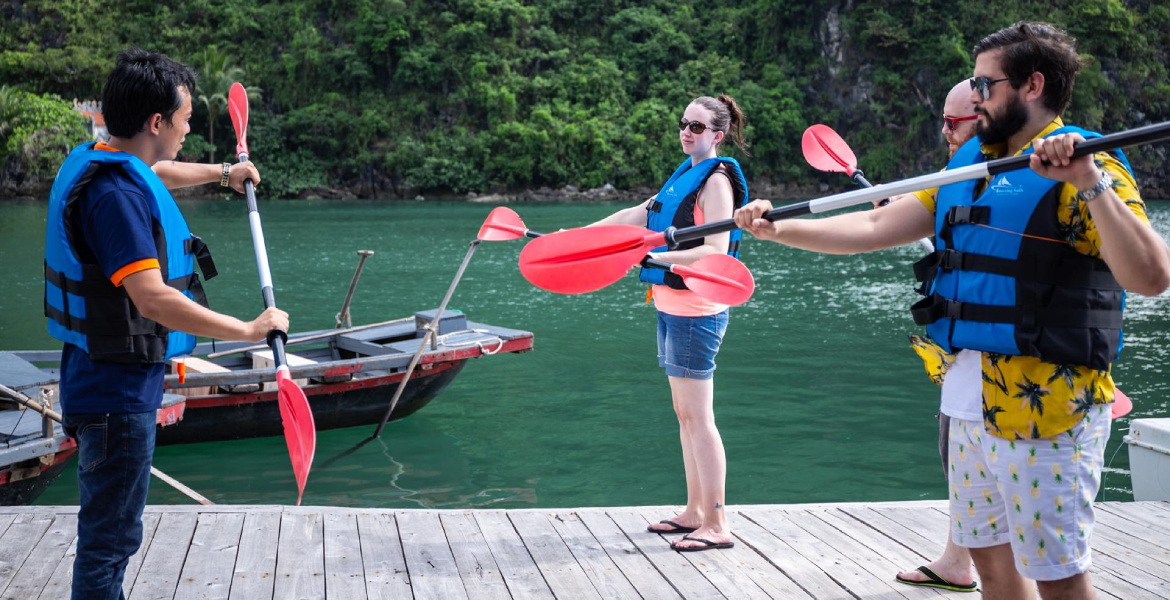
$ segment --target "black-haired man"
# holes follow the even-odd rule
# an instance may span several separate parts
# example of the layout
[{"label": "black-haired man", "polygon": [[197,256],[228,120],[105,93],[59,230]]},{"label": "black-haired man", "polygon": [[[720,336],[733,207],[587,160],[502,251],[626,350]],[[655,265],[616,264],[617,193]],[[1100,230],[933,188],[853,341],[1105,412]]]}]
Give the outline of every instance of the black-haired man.
[{"label": "black-haired man", "polygon": [[[146,501],[155,437],[155,411],[161,403],[165,360],[191,352],[197,336],[258,342],[272,329],[287,330],[288,314],[271,308],[249,323],[208,310],[195,264],[210,278],[215,269],[201,240],[193,236],[165,184],[150,167],[174,159],[188,131],[194,75],[190,69],[159,54],[131,48],[120,55],[103,91],[103,112],[111,137],[109,143],[85,144],[73,150],[60,168],[51,193],[47,219],[45,309],[50,334],[64,343],[61,361],[60,394],[66,432],[78,442],[79,504],[77,549],[72,589],[73,599],[121,599],[125,566],[142,541],[141,515]],[[175,165],[161,168],[173,184],[206,182],[211,165]],[[245,167],[235,171],[238,180],[259,175]]]},{"label": "black-haired man", "polygon": [[913,308],[914,315],[943,351],[974,357],[980,366],[981,420],[952,419],[950,433],[951,530],[954,542],[971,550],[986,598],[1031,599],[1034,579],[1043,598],[1093,599],[1089,572],[1094,499],[1100,483],[1115,388],[1109,368],[1120,352],[1125,291],[1157,296],[1170,285],[1170,253],[1161,237],[1151,228],[1127,160],[1121,151],[1070,159],[1073,143],[1098,134],[1065,126],[1060,116],[1068,106],[1079,65],[1073,38],[1045,23],[1018,23],[984,38],[976,47],[971,93],[978,117],[975,138],[957,150],[947,168],[959,168],[1003,156],[1032,153],[1031,168],[1002,174],[987,181],[955,183],[938,189],[919,202],[896,202],[882,210],[817,220],[769,222],[759,217],[771,204],[758,200],[737,212],[735,221],[758,237],[820,252],[854,253],[902,244],[934,232],[939,249],[922,269],[931,294]]}]

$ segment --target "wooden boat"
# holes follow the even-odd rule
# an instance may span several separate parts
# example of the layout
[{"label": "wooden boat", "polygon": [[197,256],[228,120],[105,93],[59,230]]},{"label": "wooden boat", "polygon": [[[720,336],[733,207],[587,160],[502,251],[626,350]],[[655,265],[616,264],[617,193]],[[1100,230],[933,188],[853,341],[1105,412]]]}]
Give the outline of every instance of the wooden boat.
[{"label": "wooden boat", "polygon": [[[313,331],[288,337],[290,375],[302,386],[311,406],[318,430],[377,424],[381,419],[436,311],[422,311],[409,318],[346,329]],[[165,378],[165,402],[158,416],[157,445],[217,441],[283,435],[270,352],[266,346],[237,343],[200,344],[184,362],[186,374],[169,373]],[[533,333],[467,321],[462,312],[449,310],[441,318],[434,341],[422,356],[389,420],[402,419],[421,409],[445,389],[471,359],[503,353],[522,353],[533,349]],[[60,474],[76,447],[59,426],[32,410],[0,410],[0,505],[29,504]],[[36,365],[60,362],[59,351],[0,352],[0,382],[51,406],[58,378],[57,367]],[[168,369],[179,370],[174,360]]]}]

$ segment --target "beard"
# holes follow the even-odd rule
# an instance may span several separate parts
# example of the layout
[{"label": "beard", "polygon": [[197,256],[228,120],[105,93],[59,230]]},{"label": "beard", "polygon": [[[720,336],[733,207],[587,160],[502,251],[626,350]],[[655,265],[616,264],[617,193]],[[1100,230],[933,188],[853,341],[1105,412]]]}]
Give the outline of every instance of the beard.
[{"label": "beard", "polygon": [[982,120],[977,121],[975,131],[984,144],[998,144],[1006,142],[1008,138],[1018,132],[1026,125],[1028,118],[1027,109],[1018,96],[1012,96],[1011,100],[1004,108],[1001,115],[993,115],[987,112],[980,106],[975,107],[976,113],[986,115],[987,124],[985,127]]}]

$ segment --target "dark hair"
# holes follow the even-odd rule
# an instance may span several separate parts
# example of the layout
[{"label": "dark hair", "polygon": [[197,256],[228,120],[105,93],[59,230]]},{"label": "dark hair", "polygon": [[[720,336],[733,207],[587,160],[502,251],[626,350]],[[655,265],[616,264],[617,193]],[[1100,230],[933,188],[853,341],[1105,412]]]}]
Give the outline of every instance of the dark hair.
[{"label": "dark hair", "polygon": [[722,94],[717,98],[706,96],[699,97],[693,100],[691,104],[698,104],[709,110],[712,114],[712,129],[726,133],[724,140],[730,138],[741,151],[747,156],[752,156],[743,137],[743,131],[746,124],[746,119],[740,107],[732,97],[726,94]]},{"label": "dark hair", "polygon": [[192,69],[161,54],[147,51],[131,45],[117,56],[115,67],[108,77],[102,93],[102,113],[111,136],[122,138],[132,138],[143,130],[145,122],[151,115],[159,113],[171,124],[174,113],[182,106],[182,96],[179,91],[180,86],[190,94],[194,91],[195,75]]},{"label": "dark hair", "polygon": [[1076,50],[1076,40],[1066,32],[1050,24],[1041,22],[1019,22],[996,32],[982,39],[973,49],[974,56],[1001,48],[1001,66],[1012,86],[1018,89],[1035,71],[1044,75],[1043,105],[1057,114],[1062,114],[1070,103],[1075,79],[1081,67],[1081,61]]}]

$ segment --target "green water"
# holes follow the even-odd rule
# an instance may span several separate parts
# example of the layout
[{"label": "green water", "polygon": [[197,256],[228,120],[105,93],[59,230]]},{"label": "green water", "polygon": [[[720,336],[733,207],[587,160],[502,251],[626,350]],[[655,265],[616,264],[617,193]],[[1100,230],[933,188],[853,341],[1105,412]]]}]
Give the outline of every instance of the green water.
[{"label": "green water", "polygon": [[[677,432],[665,377],[655,364],[655,312],[644,304],[644,288],[631,277],[595,294],[572,297],[552,295],[527,285],[515,266],[523,241],[485,244],[479,249],[451,305],[478,321],[535,332],[535,352],[473,360],[443,394],[415,416],[389,425],[382,438],[324,469],[323,464],[369,435],[373,426],[319,433],[316,464],[305,494],[305,504],[377,507],[553,507],[682,503],[686,497]],[[748,239],[742,255],[759,283],[753,301],[733,310],[716,377],[716,417],[729,456],[727,501],[735,504],[940,499],[946,494],[936,451],[938,394],[905,340],[916,329],[906,309],[914,299],[909,266],[921,252],[915,245],[852,258],[822,256]],[[455,202],[297,202],[261,203],[278,303],[292,314],[293,331],[332,327],[361,248],[373,250],[352,307],[355,323],[387,320],[436,306],[490,206]],[[282,438],[159,447],[154,464],[219,503],[292,503],[296,492]],[[4,285],[0,293],[0,349],[44,349],[58,346],[43,332],[42,299],[43,204],[0,204],[0,255]],[[1167,294],[1157,298],[1131,297],[1127,310],[1127,351],[1115,371],[1120,386],[1136,401],[1133,416],[1170,416],[1170,306]],[[243,203],[207,201],[182,204],[190,223],[214,250],[221,275],[207,286],[214,308],[249,319],[261,304]],[[517,205],[529,228],[544,231],[587,223],[613,211],[617,205]],[[1130,497],[1126,451],[1117,453],[1104,481],[1106,499]],[[41,504],[76,504],[76,483],[72,468],[39,499]],[[1162,235],[1170,234],[1170,205],[1152,203],[1151,218]],[[155,480],[151,503],[187,503],[182,496]],[[1128,427],[1129,417],[1115,423],[1106,458],[1113,458]]]}]

